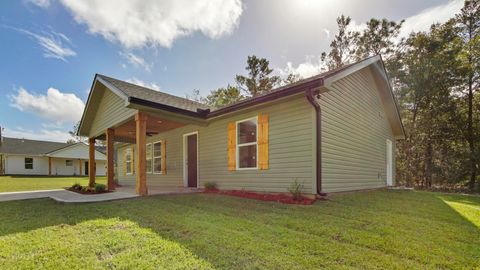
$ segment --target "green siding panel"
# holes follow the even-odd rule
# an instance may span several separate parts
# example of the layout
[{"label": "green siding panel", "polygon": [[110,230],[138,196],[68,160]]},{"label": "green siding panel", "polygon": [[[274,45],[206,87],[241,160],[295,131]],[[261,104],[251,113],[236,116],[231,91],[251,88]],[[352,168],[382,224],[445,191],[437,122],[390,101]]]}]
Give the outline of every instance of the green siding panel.
[{"label": "green siding panel", "polygon": [[[322,109],[322,188],[324,192],[330,192],[347,191],[382,187],[386,186],[386,140],[390,139],[395,146],[395,141],[374,81],[370,69],[365,68],[334,83],[331,90],[322,94],[319,101]],[[395,172],[395,165],[392,170]]]},{"label": "green siding panel", "polygon": [[113,125],[121,123],[127,120],[135,115],[136,110],[125,107],[125,103],[124,100],[107,88],[103,88],[104,92],[99,104],[95,117],[92,122],[89,134],[90,137],[97,136],[104,133],[107,128],[113,127]]}]

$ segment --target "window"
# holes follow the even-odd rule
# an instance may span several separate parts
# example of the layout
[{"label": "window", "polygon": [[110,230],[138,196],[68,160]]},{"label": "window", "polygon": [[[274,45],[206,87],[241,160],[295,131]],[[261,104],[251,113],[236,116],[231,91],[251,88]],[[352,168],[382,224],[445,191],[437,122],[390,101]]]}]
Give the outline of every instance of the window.
[{"label": "window", "polygon": [[162,158],[161,154],[162,150],[162,146],[161,142],[157,142],[153,144],[153,173],[161,173],[162,171]]},{"label": "window", "polygon": [[146,144],[146,172],[148,173],[152,173],[152,144],[150,143],[148,144]]},{"label": "window", "polygon": [[237,169],[256,169],[257,167],[257,117],[237,122]]},{"label": "window", "polygon": [[33,158],[26,158],[25,157],[24,162],[25,169],[33,169]]},{"label": "window", "polygon": [[128,149],[125,149],[125,165],[126,174],[132,174],[132,153],[131,148],[126,148]]},{"label": "window", "polygon": [[73,166],[73,160],[66,160],[66,166]]}]

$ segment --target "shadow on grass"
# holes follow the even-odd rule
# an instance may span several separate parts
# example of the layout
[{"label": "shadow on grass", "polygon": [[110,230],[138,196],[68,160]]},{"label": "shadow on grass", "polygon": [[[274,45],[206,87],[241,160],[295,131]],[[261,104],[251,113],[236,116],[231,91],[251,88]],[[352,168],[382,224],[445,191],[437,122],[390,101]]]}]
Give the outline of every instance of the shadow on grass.
[{"label": "shadow on grass", "polygon": [[[430,264],[439,268],[456,268],[448,264],[455,260],[467,267],[479,267],[471,261],[463,261],[462,256],[480,256],[480,250],[471,250],[471,254],[462,253],[462,245],[470,239],[478,239],[479,230],[477,226],[453,209],[435,194],[410,192],[379,191],[375,192],[339,196],[331,201],[318,203],[312,206],[293,206],[212,195],[189,195],[148,197],[122,201],[86,204],[59,204],[47,199],[30,201],[0,202],[0,236],[24,232],[62,224],[75,225],[91,220],[116,218],[137,223],[141,227],[150,229],[162,238],[177,242],[199,257],[219,268],[313,268],[346,265],[363,268],[373,268],[390,263],[399,266],[410,263],[412,267],[428,265],[429,261],[445,257],[445,261]],[[449,240],[458,242],[459,250],[450,249]],[[421,254],[422,247],[432,254]],[[453,224],[448,230],[442,231],[445,225]],[[470,201],[470,199],[460,196],[453,198]],[[469,242],[473,245],[480,244],[478,240]],[[390,251],[388,244],[395,244]],[[436,246],[436,250],[431,250],[430,246]],[[475,204],[476,198],[469,203]],[[443,248],[445,252],[437,250]]]}]

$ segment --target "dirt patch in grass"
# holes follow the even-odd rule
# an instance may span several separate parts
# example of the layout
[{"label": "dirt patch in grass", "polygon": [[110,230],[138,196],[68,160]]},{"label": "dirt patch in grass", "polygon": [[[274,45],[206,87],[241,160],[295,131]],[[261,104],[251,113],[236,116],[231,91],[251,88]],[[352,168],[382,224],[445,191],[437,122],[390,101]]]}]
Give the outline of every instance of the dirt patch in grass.
[{"label": "dirt patch in grass", "polygon": [[312,204],[317,200],[304,197],[298,199],[294,199],[293,197],[286,194],[277,194],[259,193],[237,190],[227,190],[209,189],[204,191],[206,192],[204,193],[219,194],[245,198],[258,200],[265,201],[274,201],[286,204],[291,204],[310,205]]}]

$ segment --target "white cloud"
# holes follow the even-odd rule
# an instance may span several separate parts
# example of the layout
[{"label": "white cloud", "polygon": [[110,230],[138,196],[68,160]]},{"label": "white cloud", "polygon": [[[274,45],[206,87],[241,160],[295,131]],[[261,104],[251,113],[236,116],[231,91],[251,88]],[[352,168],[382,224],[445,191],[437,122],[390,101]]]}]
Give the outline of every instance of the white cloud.
[{"label": "white cloud", "polygon": [[[443,23],[454,17],[454,15],[460,11],[464,4],[463,0],[452,0],[444,4],[439,5],[423,10],[416,14],[407,18],[402,26],[399,36],[399,38],[408,37],[410,33],[415,32],[428,31],[433,23]],[[357,24],[353,19],[349,26],[349,30],[356,31],[362,31],[367,28],[366,23]]]},{"label": "white cloud", "polygon": [[[128,53],[124,52],[119,52],[120,56],[124,58],[132,65],[137,68],[142,68],[149,72],[151,71],[151,67],[154,65],[150,63],[147,63],[145,59],[142,57],[138,56],[133,53],[129,52]],[[123,63],[121,67],[126,68],[126,67]]]},{"label": "white cloud", "polygon": [[62,4],[71,12],[77,22],[86,25],[90,33],[98,34],[111,41],[119,42],[127,48],[136,48],[148,46],[156,46],[171,47],[172,43],[178,38],[189,35],[195,32],[200,32],[211,38],[218,38],[224,35],[231,33],[238,24],[243,8],[240,0],[168,0],[161,1],[153,0],[104,0],[100,1],[92,0],[61,0]]},{"label": "white cloud", "polygon": [[330,39],[330,30],[329,30],[326,28],[323,29],[323,30],[325,34],[327,39]]},{"label": "white cloud", "polygon": [[67,140],[72,138],[70,134],[67,131],[59,130],[44,129],[36,130],[25,129],[21,127],[18,127],[14,129],[5,128],[2,134],[6,137],[19,138],[38,140],[54,141],[61,142],[66,142]]},{"label": "white cloud", "polygon": [[23,112],[30,112],[56,123],[61,124],[66,122],[70,123],[74,123],[80,120],[85,106],[82,100],[72,93],[63,93],[54,88],[48,88],[46,95],[32,93],[21,87],[15,95],[10,96],[12,106]]},{"label": "white cloud", "polygon": [[39,34],[23,29],[5,25],[0,25],[5,28],[14,30],[24,34],[30,37],[35,39],[42,48],[43,52],[43,56],[47,58],[53,58],[61,60],[67,62],[66,57],[76,56],[76,52],[71,49],[66,43],[71,44],[71,40],[65,35],[54,31],[46,32]]},{"label": "white cloud", "polygon": [[453,0],[441,5],[426,9],[415,15],[410,17],[406,18],[401,30],[400,37],[406,37],[413,31],[417,32],[420,31],[427,31],[433,23],[443,23],[454,17],[454,15],[460,11],[464,4],[464,0]]},{"label": "white cloud", "polygon": [[51,2],[50,0],[27,0],[27,2],[28,2],[35,5],[40,7],[43,8],[48,8],[50,6]]},{"label": "white cloud", "polygon": [[126,81],[130,83],[138,85],[144,87],[159,91],[160,90],[160,86],[158,84],[154,83],[148,83],[134,77],[126,80]]},{"label": "white cloud", "polygon": [[313,57],[309,56],[311,57],[307,57],[306,61],[296,66],[293,65],[292,62],[287,62],[287,66],[284,68],[277,68],[276,71],[280,76],[285,78],[290,74],[298,75],[302,78],[307,78],[321,73],[326,71],[326,65],[321,61],[320,57]]}]

